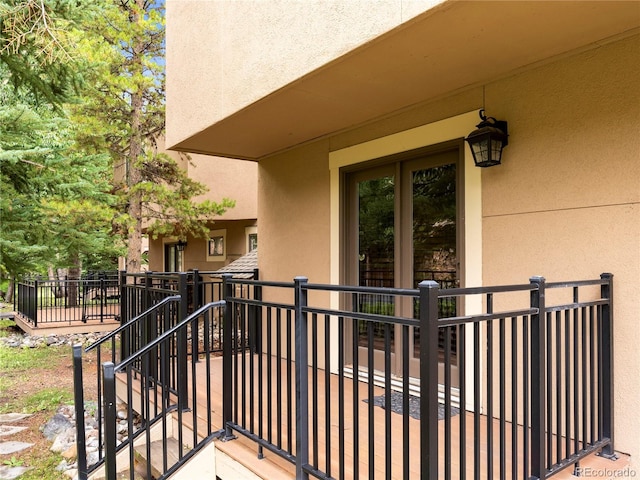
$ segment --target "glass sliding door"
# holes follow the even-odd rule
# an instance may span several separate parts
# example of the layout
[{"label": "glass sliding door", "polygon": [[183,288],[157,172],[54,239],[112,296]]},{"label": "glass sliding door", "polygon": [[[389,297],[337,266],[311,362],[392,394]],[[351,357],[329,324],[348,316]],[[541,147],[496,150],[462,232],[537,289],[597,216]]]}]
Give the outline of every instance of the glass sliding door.
[{"label": "glass sliding door", "polygon": [[[436,280],[443,289],[458,285],[459,217],[458,185],[459,181],[458,161],[459,153],[458,148],[444,152],[419,156],[380,167],[351,173],[348,177],[349,206],[348,227],[349,237],[347,245],[351,252],[346,258],[356,258],[358,262],[350,261],[351,269],[350,278],[361,286],[381,287],[414,288],[423,280]],[[381,327],[375,327],[372,333],[366,323],[362,322],[357,333],[362,348],[372,343],[375,347],[391,340],[393,369],[395,374],[400,374],[403,354],[407,354],[411,359],[410,374],[417,377],[420,348],[420,329],[414,329],[408,346],[394,340],[401,337],[400,326],[392,327],[390,335]],[[378,295],[358,295],[356,308],[364,312],[417,318],[418,312],[417,303],[406,299],[398,302],[392,296]],[[455,300],[441,300],[439,307],[441,316],[456,316],[457,306]],[[450,340],[454,359],[458,347],[455,333]],[[367,359],[359,355],[360,365],[367,365]],[[444,339],[440,339],[440,349],[444,348]],[[379,364],[376,357],[373,367]],[[409,350],[400,352],[396,349]]]}]

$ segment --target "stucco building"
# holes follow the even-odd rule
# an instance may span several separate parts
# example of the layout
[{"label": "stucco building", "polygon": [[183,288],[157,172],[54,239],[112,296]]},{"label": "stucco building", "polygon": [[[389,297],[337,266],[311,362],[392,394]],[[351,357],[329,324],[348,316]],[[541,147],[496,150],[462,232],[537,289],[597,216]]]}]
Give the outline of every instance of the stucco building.
[{"label": "stucco building", "polygon": [[[352,284],[362,280],[362,263],[369,260],[387,271],[378,278],[397,287],[414,288],[426,263],[450,270],[448,281],[466,287],[526,282],[533,275],[543,275],[550,281],[597,277],[604,272],[614,273],[614,397],[616,450],[629,454],[635,467],[640,456],[640,379],[640,326],[640,29],[639,1],[503,2],[381,0],[377,1],[253,2],[167,0],[167,147],[174,150],[257,162],[257,216],[260,220],[260,278],[282,281],[304,274],[317,283]],[[509,140],[500,166],[476,168],[464,138],[478,125],[478,110],[508,123]],[[440,199],[447,199],[448,218],[430,226],[448,232],[437,241],[419,243],[412,226],[418,219],[409,205],[422,200],[415,181],[422,174],[441,179]],[[383,244],[372,241],[363,250],[364,188],[375,189],[373,197],[391,199],[378,207],[386,212]],[[217,164],[198,157],[203,178],[217,175]]]}]

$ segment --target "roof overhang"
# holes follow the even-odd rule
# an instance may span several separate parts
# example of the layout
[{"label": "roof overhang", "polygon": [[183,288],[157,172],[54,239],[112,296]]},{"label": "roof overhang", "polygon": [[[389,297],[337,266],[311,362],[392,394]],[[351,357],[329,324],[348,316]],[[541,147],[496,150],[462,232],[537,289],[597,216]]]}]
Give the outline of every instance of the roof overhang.
[{"label": "roof overhang", "polygon": [[175,145],[171,149],[244,159],[256,160],[313,140],[342,131],[463,89],[489,82],[515,71],[581,49],[585,49],[636,33],[640,26],[640,3],[635,1],[547,1],[515,2],[493,1],[448,1],[434,8],[223,119]]}]

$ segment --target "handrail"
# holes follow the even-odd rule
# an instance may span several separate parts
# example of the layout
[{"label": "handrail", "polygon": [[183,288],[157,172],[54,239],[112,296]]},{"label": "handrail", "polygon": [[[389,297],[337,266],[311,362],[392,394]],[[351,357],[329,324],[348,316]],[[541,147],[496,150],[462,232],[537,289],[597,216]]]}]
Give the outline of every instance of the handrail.
[{"label": "handrail", "polygon": [[134,362],[138,358],[148,353],[169,337],[209,309],[214,307],[223,306],[226,304],[225,300],[220,300],[215,302],[211,302],[201,307],[170,329],[166,331],[144,347],[114,366],[114,371],[117,372]]},{"label": "handrail", "polygon": [[108,340],[112,339],[116,335],[120,333],[151,313],[156,310],[163,306],[167,303],[174,301],[180,301],[181,297],[178,295],[173,295],[165,298],[156,304],[151,307],[141,314],[135,317],[92,344],[85,349],[85,353],[87,353],[93,349],[97,347]]},{"label": "handrail", "polygon": [[[182,426],[184,416],[191,415],[193,430],[193,448],[202,448],[208,441],[221,435],[224,430],[212,431],[210,417],[207,421],[207,429],[204,440],[198,440],[198,415],[196,382],[192,382],[190,394],[187,382],[188,371],[187,338],[186,334],[190,324],[192,329],[202,316],[206,323],[209,311],[227,305],[223,299],[202,306],[139,350],[116,365],[109,361],[102,364],[104,383],[105,438],[104,442],[106,479],[112,480],[116,478],[116,458],[118,451],[116,436],[116,428],[117,420],[115,406],[116,399],[115,374],[124,370],[130,411],[128,415],[130,419],[133,382],[131,369],[136,369],[135,364],[139,363],[142,367],[136,377],[141,386],[141,414],[145,420],[143,427],[147,451],[147,477],[151,475],[150,458],[151,426],[162,421],[163,457],[164,461],[162,478],[166,478],[196,453],[182,453],[184,443]],[[179,450],[177,463],[173,466],[167,463],[168,414],[175,412],[179,426],[176,438]],[[169,375],[176,375],[178,385],[175,391],[170,386]],[[133,442],[128,441],[129,459],[133,462],[134,454]],[[129,420],[127,437],[133,438],[133,423]],[[170,365],[168,355],[174,355],[178,365]],[[191,376],[195,379],[195,361],[192,357]],[[211,395],[210,383],[206,382],[206,397]],[[171,353],[167,350],[175,341],[176,350]],[[157,367],[150,367],[150,362],[159,361]],[[189,404],[188,397],[193,398],[193,404]],[[169,399],[173,396],[176,403]]]}]

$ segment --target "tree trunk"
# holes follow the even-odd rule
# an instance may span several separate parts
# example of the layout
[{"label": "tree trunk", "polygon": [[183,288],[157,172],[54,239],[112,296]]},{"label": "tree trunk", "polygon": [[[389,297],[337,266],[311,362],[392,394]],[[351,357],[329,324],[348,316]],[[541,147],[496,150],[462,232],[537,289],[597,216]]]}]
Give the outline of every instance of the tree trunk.
[{"label": "tree trunk", "polygon": [[78,255],[75,253],[73,260],[72,259],[73,265],[69,270],[67,285],[67,306],[72,307],[78,306],[79,292],[79,283],[81,275],[81,263]]},{"label": "tree trunk", "polygon": [[[142,200],[140,192],[132,192],[129,198],[128,213],[133,222],[128,231],[127,244],[128,245],[126,270],[131,273],[140,273],[141,265],[142,209]],[[134,93],[132,96],[132,134],[129,152],[129,169],[127,182],[130,188],[141,182],[142,176],[138,162],[142,153],[142,138],[141,133],[140,120],[142,105],[142,97],[140,93]]]},{"label": "tree trunk", "polygon": [[15,277],[13,276],[12,275],[9,281],[5,298],[6,303],[13,303],[13,299],[15,282]]},{"label": "tree trunk", "polygon": [[[142,181],[142,174],[139,164],[143,151],[143,143],[141,121],[143,110],[143,95],[139,89],[131,93],[131,135],[128,156],[127,184],[131,193],[129,198],[128,213],[133,222],[130,226],[127,237],[127,258],[126,271],[132,273],[137,273],[141,271],[142,218],[142,195],[137,192],[131,192],[132,188]],[[142,53],[144,49],[140,39],[135,39],[131,61],[138,66],[142,74]],[[142,11],[144,7],[144,0],[135,0]],[[131,19],[132,23],[137,22],[137,14]]]}]

